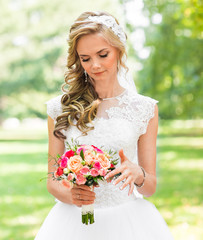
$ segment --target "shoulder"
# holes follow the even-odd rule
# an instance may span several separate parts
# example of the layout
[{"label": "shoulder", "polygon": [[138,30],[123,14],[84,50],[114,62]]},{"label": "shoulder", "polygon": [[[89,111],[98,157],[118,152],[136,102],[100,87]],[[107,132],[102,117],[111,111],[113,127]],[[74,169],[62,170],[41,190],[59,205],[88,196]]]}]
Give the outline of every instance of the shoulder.
[{"label": "shoulder", "polygon": [[57,120],[56,119],[62,112],[62,108],[61,99],[63,95],[64,94],[62,94],[57,96],[53,98],[52,98],[46,102],[45,103],[47,106],[47,113],[53,120]]},{"label": "shoulder", "polygon": [[128,91],[128,96],[130,101],[133,103],[133,102],[144,106],[148,105],[150,104],[155,105],[159,102],[157,100],[152,98],[148,96],[142,95],[134,91]]},{"label": "shoulder", "polygon": [[158,107],[157,105],[158,101],[150,97],[139,94],[135,92],[129,92],[128,96],[131,108],[134,113],[135,117],[135,122],[137,125],[139,121],[140,130],[140,134],[142,134],[146,133],[147,127],[149,123],[150,120],[155,117],[156,118],[158,119]]}]

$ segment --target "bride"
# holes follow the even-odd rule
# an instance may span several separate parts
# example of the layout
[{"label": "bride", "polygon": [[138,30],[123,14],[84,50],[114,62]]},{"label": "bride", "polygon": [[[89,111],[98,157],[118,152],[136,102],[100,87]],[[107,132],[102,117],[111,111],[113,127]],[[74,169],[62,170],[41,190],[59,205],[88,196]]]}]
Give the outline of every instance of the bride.
[{"label": "bride", "polygon": [[[47,182],[47,189],[56,199],[56,203],[46,218],[35,239],[40,240],[63,240],[67,239],[104,240],[120,239],[135,240],[169,240],[173,238],[164,220],[154,205],[142,197],[148,197],[155,193],[156,189],[156,141],[158,125],[158,115],[157,100],[138,94],[126,74],[128,68],[125,63],[126,55],[126,36],[115,17],[105,12],[83,12],[71,26],[68,41],[69,47],[67,65],[68,70],[65,76],[65,82],[62,87],[63,94],[52,99],[47,102],[49,141],[49,151],[48,172],[55,172],[53,158],[64,153],[66,146],[66,142],[75,139],[81,144],[94,145],[98,147],[102,146],[117,151],[120,162],[115,170],[106,176],[107,181],[103,181],[92,191],[87,185],[76,185],[72,189],[68,189],[58,182],[49,178]],[[94,204],[95,223],[90,225],[82,225],[81,220],[81,205]],[[120,172],[120,177],[111,179]]]}]

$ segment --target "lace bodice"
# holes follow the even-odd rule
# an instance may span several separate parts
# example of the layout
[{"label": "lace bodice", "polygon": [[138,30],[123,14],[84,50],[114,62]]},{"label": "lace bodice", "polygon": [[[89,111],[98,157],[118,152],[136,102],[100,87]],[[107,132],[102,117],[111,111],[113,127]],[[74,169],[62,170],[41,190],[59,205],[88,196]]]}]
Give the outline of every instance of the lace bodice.
[{"label": "lace bodice", "polygon": [[[81,132],[74,126],[70,126],[68,130],[63,132],[67,138],[67,142],[71,140],[71,138],[76,139],[81,144],[92,144],[98,147],[103,146],[107,149],[112,149],[118,151],[122,148],[124,150],[124,154],[133,162],[137,163],[137,143],[140,136],[146,133],[149,121],[154,115],[154,107],[157,101],[151,98],[141,95],[136,92],[132,91],[126,89],[123,93],[116,97],[112,98],[104,99],[99,106],[97,116],[93,121],[94,130],[89,131],[87,136],[82,136]],[[100,182],[100,187],[95,189],[96,195],[95,207],[106,207],[135,199],[137,197],[142,197],[142,195],[138,193],[136,189],[134,190],[134,194],[129,197],[127,188],[121,191],[118,186],[115,186],[111,183]],[[62,113],[61,100],[61,95],[52,99],[47,102],[47,112],[50,117],[56,121],[56,117]]]}]

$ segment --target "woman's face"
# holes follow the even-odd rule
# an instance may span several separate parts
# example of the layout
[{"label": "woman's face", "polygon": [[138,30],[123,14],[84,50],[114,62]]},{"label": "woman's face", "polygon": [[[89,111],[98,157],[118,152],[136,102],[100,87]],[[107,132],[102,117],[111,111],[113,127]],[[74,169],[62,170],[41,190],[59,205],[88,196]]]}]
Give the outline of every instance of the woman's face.
[{"label": "woman's face", "polygon": [[96,81],[104,79],[107,80],[115,79],[117,75],[117,68],[118,56],[119,56],[117,48],[116,48],[112,46],[104,39],[100,33],[96,33],[94,34],[90,34],[82,37],[78,40],[77,47],[77,52],[79,56],[82,66],[86,71],[90,77],[94,79]]}]

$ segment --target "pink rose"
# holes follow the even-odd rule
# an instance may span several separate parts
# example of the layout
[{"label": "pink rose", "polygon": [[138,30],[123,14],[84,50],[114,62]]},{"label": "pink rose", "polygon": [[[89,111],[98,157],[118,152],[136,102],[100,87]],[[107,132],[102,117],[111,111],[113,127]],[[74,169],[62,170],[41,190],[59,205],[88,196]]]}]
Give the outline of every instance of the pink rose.
[{"label": "pink rose", "polygon": [[84,157],[85,161],[88,165],[94,164],[94,162],[95,162],[97,158],[95,154],[91,151],[90,150],[86,150],[84,153]]},{"label": "pink rose", "polygon": [[84,145],[86,144],[82,145],[76,150],[77,154],[80,154],[81,150],[83,150],[84,154],[86,150],[93,150],[93,147],[89,145]]},{"label": "pink rose", "polygon": [[86,166],[84,167],[80,170],[80,173],[83,175],[85,175],[89,173],[89,168]]},{"label": "pink rose", "polygon": [[64,179],[61,181],[63,185],[69,189],[72,188],[73,185],[74,184],[69,181],[65,179]]},{"label": "pink rose", "polygon": [[74,151],[72,150],[70,150],[65,153],[65,157],[69,158],[73,156],[74,156]]},{"label": "pink rose", "polygon": [[98,176],[99,174],[98,170],[94,168],[93,167],[90,171],[90,174],[94,177]]},{"label": "pink rose", "polygon": [[106,169],[110,168],[110,162],[107,157],[103,154],[98,154],[97,157],[97,159],[100,163],[102,168]]},{"label": "pink rose", "polygon": [[104,176],[108,173],[107,172],[105,169],[100,169],[99,171],[99,175]]},{"label": "pink rose", "polygon": [[61,160],[60,166],[63,168],[66,168],[67,166],[67,161],[68,161],[67,157],[63,156]]},{"label": "pink rose", "polygon": [[68,181],[72,181],[74,178],[74,174],[73,173],[69,173],[67,179]]},{"label": "pink rose", "polygon": [[78,174],[76,177],[76,183],[79,185],[85,184],[86,180],[86,179],[82,174]]},{"label": "pink rose", "polygon": [[103,151],[95,146],[93,145],[91,145],[97,153],[103,153]]},{"label": "pink rose", "polygon": [[70,159],[68,161],[68,166],[69,170],[70,170],[75,173],[79,172],[83,167],[82,163],[81,165],[82,158],[80,156],[76,155],[72,156],[74,157],[70,157]]},{"label": "pink rose", "polygon": [[98,170],[101,169],[101,165],[99,161],[95,161],[95,164],[92,166]]}]

